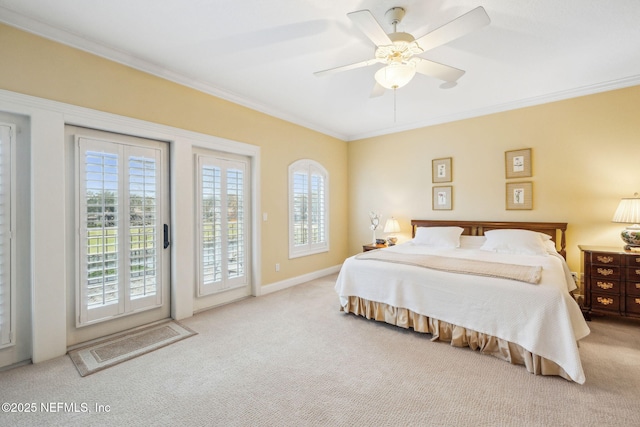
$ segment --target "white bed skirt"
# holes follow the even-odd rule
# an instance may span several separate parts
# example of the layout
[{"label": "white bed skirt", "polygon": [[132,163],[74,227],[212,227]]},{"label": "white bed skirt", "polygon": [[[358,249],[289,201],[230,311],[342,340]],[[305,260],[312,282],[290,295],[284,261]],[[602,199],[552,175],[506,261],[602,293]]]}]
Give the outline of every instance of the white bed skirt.
[{"label": "white bed skirt", "polygon": [[418,332],[432,334],[431,340],[450,342],[453,347],[468,347],[481,353],[491,355],[517,365],[524,365],[528,372],[538,375],[544,375],[559,376],[572,382],[569,375],[556,363],[526,350],[519,345],[493,336],[481,333],[419,314],[407,309],[394,307],[387,304],[368,300],[354,296],[349,296],[347,306],[341,307],[342,311],[404,328],[410,328]]}]

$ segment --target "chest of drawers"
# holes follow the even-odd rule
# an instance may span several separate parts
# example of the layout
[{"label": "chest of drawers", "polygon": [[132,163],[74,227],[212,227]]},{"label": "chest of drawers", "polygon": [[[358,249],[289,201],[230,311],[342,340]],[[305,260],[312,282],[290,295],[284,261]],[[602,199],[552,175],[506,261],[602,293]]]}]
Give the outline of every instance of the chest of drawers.
[{"label": "chest of drawers", "polygon": [[620,248],[592,246],[579,246],[583,254],[584,291],[585,295],[583,309],[587,315],[593,312],[604,314],[609,314],[621,316],[640,317],[640,253],[627,251]]}]

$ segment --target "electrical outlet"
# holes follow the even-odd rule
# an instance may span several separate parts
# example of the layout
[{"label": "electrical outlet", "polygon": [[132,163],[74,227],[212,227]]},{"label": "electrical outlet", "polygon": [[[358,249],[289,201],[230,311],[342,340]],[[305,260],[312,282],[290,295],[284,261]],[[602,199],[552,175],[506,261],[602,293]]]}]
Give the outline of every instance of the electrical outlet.
[{"label": "electrical outlet", "polygon": [[281,264],[277,263],[275,265],[275,271],[278,272],[280,271],[280,265]]}]

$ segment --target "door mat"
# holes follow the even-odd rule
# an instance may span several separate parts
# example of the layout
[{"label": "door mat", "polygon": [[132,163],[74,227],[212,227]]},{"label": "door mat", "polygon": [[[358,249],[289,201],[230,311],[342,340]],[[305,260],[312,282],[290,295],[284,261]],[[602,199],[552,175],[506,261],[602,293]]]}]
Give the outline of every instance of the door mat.
[{"label": "door mat", "polygon": [[134,330],[126,334],[99,341],[87,346],[69,351],[68,354],[79,372],[83,377],[153,351],[189,337],[198,333],[175,321],[171,320],[166,322],[143,328]]}]

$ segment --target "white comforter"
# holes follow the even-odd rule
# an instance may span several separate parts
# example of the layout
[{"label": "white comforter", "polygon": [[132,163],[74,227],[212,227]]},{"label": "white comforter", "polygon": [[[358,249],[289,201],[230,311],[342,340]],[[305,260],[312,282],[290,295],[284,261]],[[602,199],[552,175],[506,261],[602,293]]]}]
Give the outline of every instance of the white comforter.
[{"label": "white comforter", "polygon": [[339,274],[335,288],[340,298],[340,303],[345,307],[348,296],[358,296],[365,299],[405,308],[420,314],[516,343],[533,353],[555,362],[564,369],[573,381],[582,384],[585,380],[578,349],[577,341],[587,336],[590,332],[578,305],[569,293],[575,286],[563,258],[557,254],[543,256],[503,254],[467,248],[445,249],[416,245],[409,242],[382,250],[409,253],[429,254],[524,265],[543,266],[542,278],[539,284],[532,284],[511,280],[443,272],[415,266],[368,260],[356,260],[354,256],[346,260]]}]

